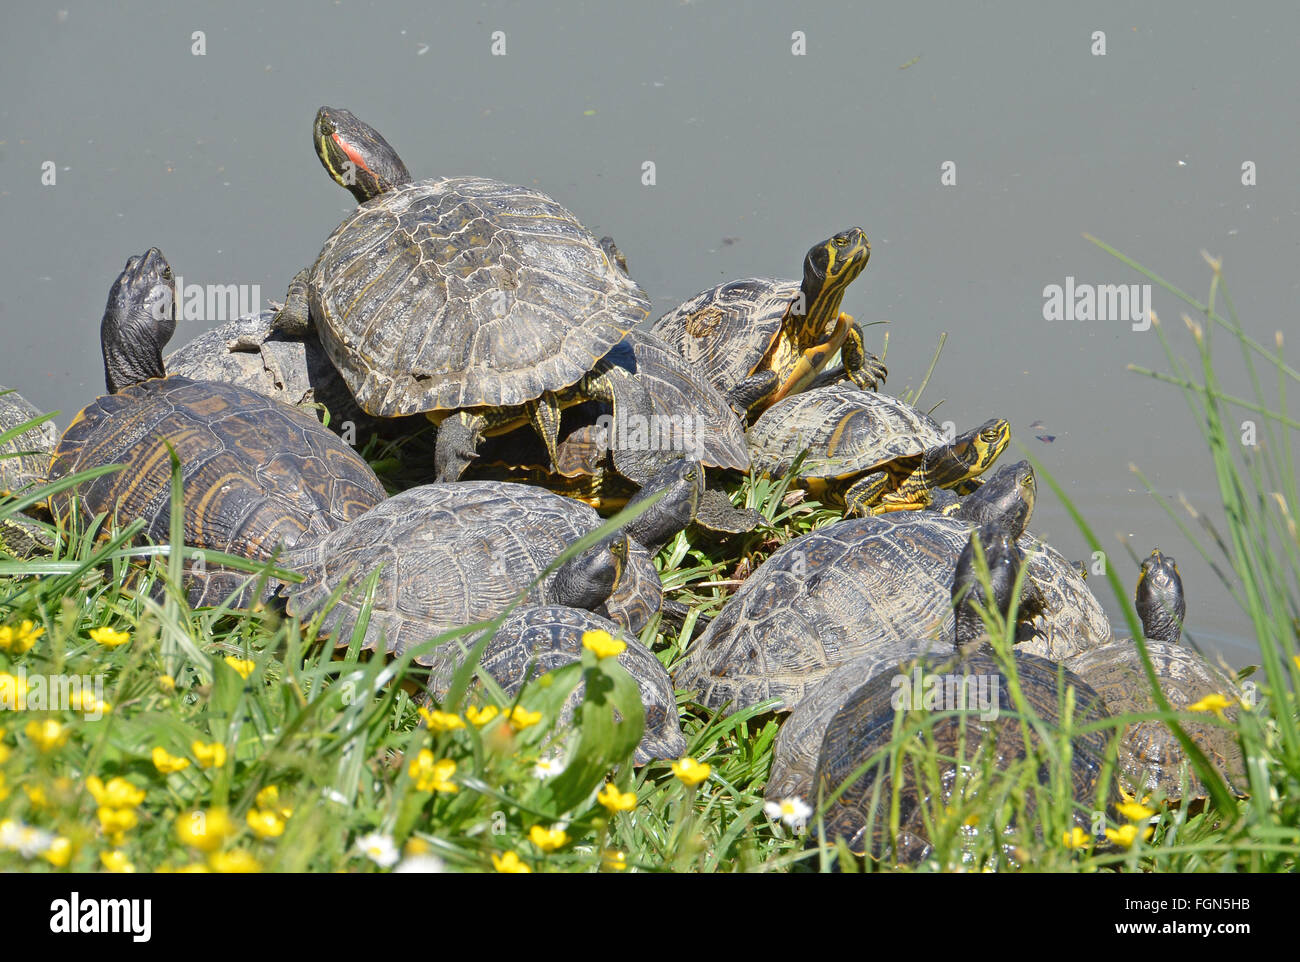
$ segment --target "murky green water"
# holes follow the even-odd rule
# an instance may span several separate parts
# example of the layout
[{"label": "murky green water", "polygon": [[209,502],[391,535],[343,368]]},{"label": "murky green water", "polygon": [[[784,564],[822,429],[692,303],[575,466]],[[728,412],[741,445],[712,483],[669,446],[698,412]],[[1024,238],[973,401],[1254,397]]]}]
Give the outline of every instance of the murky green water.
[{"label": "murky green water", "polygon": [[[259,285],[262,299],[279,298],[289,278],[354,204],[318,167],[308,132],[317,105],[346,106],[383,130],[417,176],[474,173],[539,186],[573,209],[597,234],[614,233],[658,313],[721,279],[758,274],[795,275],[810,243],[854,223],[865,227],[875,254],[844,303],[861,322],[889,321],[890,390],[919,383],[942,331],[950,336],[924,399],[963,429],[994,415],[1011,419],[1019,442],[1061,480],[1131,581],[1135,573],[1116,535],[1144,556],[1155,544],[1177,556],[1189,589],[1189,632],[1237,665],[1251,660],[1250,624],[1128,468],[1135,461],[1159,492],[1213,508],[1218,490],[1180,394],[1125,370],[1128,363],[1164,368],[1157,339],[1123,321],[1044,321],[1044,288],[1053,284],[1130,284],[1141,280],[1084,240],[1083,231],[1102,237],[1199,296],[1209,285],[1200,250],[1220,256],[1246,328],[1269,344],[1277,328],[1294,332],[1300,234],[1295,47],[1300,11],[1178,2],[1134,13],[1121,4],[1065,9],[978,6],[671,2],[627,4],[74,4],[7,9],[0,39],[0,207],[6,244],[0,270],[1,381],[67,418],[103,389],[96,327],[109,285],[129,254],[157,244],[189,283]],[[1034,526],[1070,556],[1084,556],[1083,541],[1053,497],[1044,495]],[[1187,350],[1177,301],[1157,290],[1152,304]],[[1225,350],[1227,388],[1247,387]],[[215,320],[183,323],[175,344]],[[1243,186],[1243,163],[1256,164],[1257,185]],[[1105,56],[1094,55],[1094,31],[1105,32]],[[41,183],[50,161],[56,183]]]}]

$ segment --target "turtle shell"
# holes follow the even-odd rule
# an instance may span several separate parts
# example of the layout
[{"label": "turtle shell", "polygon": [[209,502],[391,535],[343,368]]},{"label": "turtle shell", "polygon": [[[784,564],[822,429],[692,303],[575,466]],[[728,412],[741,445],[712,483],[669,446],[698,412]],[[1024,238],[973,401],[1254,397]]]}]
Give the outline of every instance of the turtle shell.
[{"label": "turtle shell", "polygon": [[772,768],[764,793],[769,802],[798,797],[807,802],[813,801],[813,781],[818,755],[829,721],[854,691],[882,672],[906,672],[909,664],[925,653],[939,654],[951,649],[951,642],[917,639],[885,644],[834,669],[797,704],[783,723],[774,743]]},{"label": "turtle shell", "polygon": [[170,375],[232,384],[294,406],[324,404],[330,413],[330,425],[334,428],[351,421],[359,432],[373,430],[381,423],[361,411],[313,330],[297,336],[273,329],[272,322],[277,312],[269,309],[241,317],[201,334],[165,358],[165,368]]},{"label": "turtle shell", "polygon": [[[678,687],[697,693],[700,704],[716,709],[730,702],[733,711],[773,697],[781,701],[777,710],[790,710],[836,667],[882,647],[919,640],[954,637],[951,587],[958,559],[969,538],[970,525],[959,520],[918,512],[899,512],[879,517],[845,520],[813,531],[782,546],[754,571],[692,646],[674,677]],[[1028,577],[1045,597],[1045,613],[1034,620],[1035,635],[1019,643],[1017,649],[1057,659],[1110,640],[1110,627],[1102,609],[1074,569],[1053,549],[1025,534],[1018,542],[1025,554]]]},{"label": "turtle shell", "polygon": [[769,278],[746,278],[729,282],[701,292],[659,318],[649,332],[675,348],[694,370],[709,378],[717,389],[724,394],[737,386],[756,369],[779,332],[790,307],[801,292],[800,281]]},{"label": "turtle shell", "polygon": [[746,436],[755,470],[777,476],[787,473],[800,453],[808,450],[800,471],[804,478],[839,479],[869,472],[898,459],[916,456],[950,441],[934,418],[890,396],[863,390],[849,382],[817,388],[787,397],[767,409],[750,428]]},{"label": "turtle shell", "polygon": [[[412,488],[384,501],[349,524],[285,556],[285,564],[306,576],[304,583],[286,586],[289,613],[303,619],[323,610],[338,589],[358,586],[367,576],[379,572],[363,647],[401,653],[442,633],[496,617],[526,592],[523,605],[544,605],[550,598],[555,572],[536,582],[544,570],[569,546],[604,523],[593,508],[543,489],[507,482],[469,481],[431,484]],[[632,544],[630,588],[605,602],[606,612],[635,634],[661,605],[663,588],[647,551]],[[362,605],[357,592],[345,592],[323,618],[323,630],[347,645]],[[421,664],[435,664],[437,650],[416,658]]]},{"label": "turtle shell", "polygon": [[[8,493],[20,490],[30,484],[43,484],[49,464],[49,457],[57,443],[58,435],[52,422],[46,422],[13,437],[0,446],[0,493]],[[19,394],[0,385],[0,404],[0,433],[8,432],[44,414]]]},{"label": "turtle shell", "polygon": [[[1011,699],[1010,685],[996,660],[990,653],[977,653],[966,659],[929,660],[921,672],[938,674],[957,696],[960,685],[969,685],[966,704],[935,704],[937,710],[967,709],[935,720],[928,734],[915,733],[919,748],[932,738],[943,798],[923,797],[913,773],[915,764],[905,753],[899,761],[906,780],[899,790],[899,829],[897,853],[900,861],[913,862],[926,858],[931,848],[923,816],[946,806],[959,783],[959,770],[982,770],[987,750],[993,752],[992,769],[1002,771],[1040,749],[1038,727],[1024,724]],[[914,703],[900,696],[896,672],[886,670],[855,690],[830,720],[820,747],[813,785],[823,799],[848,782],[843,794],[828,806],[824,814],[825,840],[843,839],[853,852],[881,855],[889,850],[889,808],[894,789],[889,746],[893,738],[897,703],[909,722]],[[1077,707],[1070,726],[1074,728],[1108,718],[1100,697],[1086,682],[1057,663],[1036,656],[1017,653],[1016,674],[1027,703],[1053,737],[1060,728],[1064,689],[1073,685]],[[1109,740],[1105,731],[1073,734],[1070,774],[1074,799],[1087,809],[1093,808]],[[1045,758],[1037,773],[1040,785],[1051,785],[1052,767]],[[1035,792],[1025,792],[1027,815],[1033,817]],[[877,754],[882,758],[855,779],[855,774]],[[1076,812],[1078,826],[1088,831],[1088,822]]]},{"label": "turtle shell", "polygon": [[[126,522],[139,517],[145,521],[144,535],[156,542],[167,542],[170,528],[170,445],[180,460],[184,493],[184,544],[261,560],[269,560],[277,550],[334,530],[382,501],[386,492],[366,462],[310,414],[233,385],[171,377],[143,381],[95,401],[76,416],[56,448],[50,466],[51,481],[82,470],[119,463],[125,468],[98,477],[51,500],[55,515],[67,515],[72,494],[79,495],[88,517],[104,511]],[[191,604],[215,604],[246,583],[250,575],[210,565],[187,569]]]},{"label": "turtle shell", "polygon": [[[517,607],[505,619],[482,653],[479,666],[488,672],[508,696],[514,697],[526,681],[581,659],[583,635],[588,631],[603,630],[625,642],[626,648],[616,658],[638,684],[645,713],[645,731],[634,757],[638,765],[654,759],[676,759],[686,753],[686,742],[679,725],[675,696],[668,674],[654,654],[615,623],[586,610],[562,606]],[[464,653],[475,644],[475,638],[457,638],[439,651],[450,656],[439,660],[430,675],[429,688],[438,699],[445,696],[460,658],[451,659],[449,649],[458,645]],[[566,701],[561,717],[564,722],[571,721],[585,694],[585,685],[580,684]]]},{"label": "turtle shell", "polygon": [[[1066,660],[1065,665],[1089,682],[1100,695],[1112,716],[1157,711],[1135,642],[1126,638],[1078,654]],[[1136,721],[1125,728],[1120,747],[1121,773],[1134,794],[1160,793],[1169,798],[1180,798],[1182,769],[1187,760],[1181,744],[1162,720]],[[1174,710],[1182,712],[1208,695],[1220,693],[1235,703],[1223,712],[1235,725],[1237,704],[1243,695],[1230,677],[1191,649],[1177,643],[1148,641],[1146,646],[1162,690]],[[1178,723],[1238,794],[1245,785],[1244,763],[1241,748],[1231,729],[1207,722],[1185,720]],[[1189,764],[1186,772],[1193,798],[1206,797],[1206,789]]]},{"label": "turtle shell", "polygon": [[380,417],[478,407],[516,406],[579,381],[636,324],[648,317],[650,300],[568,210],[538,191],[473,177],[427,179],[398,187],[361,204],[329,237],[309,275],[310,308],[323,344],[363,410]]}]

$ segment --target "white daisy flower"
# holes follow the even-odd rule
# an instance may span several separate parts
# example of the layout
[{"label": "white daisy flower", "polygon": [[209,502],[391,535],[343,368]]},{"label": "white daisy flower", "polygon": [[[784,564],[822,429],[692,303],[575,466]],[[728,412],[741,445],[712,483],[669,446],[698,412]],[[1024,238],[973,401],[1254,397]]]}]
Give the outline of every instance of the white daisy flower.
[{"label": "white daisy flower", "polygon": [[533,777],[540,779],[544,779],[556,776],[562,772],[565,766],[559,758],[540,758],[532,770]]},{"label": "white daisy flower", "polygon": [[357,847],[361,853],[383,868],[390,868],[398,862],[400,856],[391,836],[376,832],[361,836],[357,841]]},{"label": "white daisy flower", "polygon": [[445,865],[442,859],[429,854],[406,856],[393,870],[393,874],[404,873],[444,873]]},{"label": "white daisy flower", "polygon": [[802,828],[812,813],[811,807],[798,797],[790,797],[777,802],[767,802],[764,806],[764,810],[768,817],[774,820],[778,819],[797,830]]}]

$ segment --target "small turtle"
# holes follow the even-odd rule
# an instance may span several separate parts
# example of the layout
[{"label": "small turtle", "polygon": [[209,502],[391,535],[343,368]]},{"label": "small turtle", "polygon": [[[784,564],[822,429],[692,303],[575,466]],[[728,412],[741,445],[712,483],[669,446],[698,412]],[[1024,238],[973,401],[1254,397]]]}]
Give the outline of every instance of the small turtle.
[{"label": "small turtle", "polygon": [[[654,654],[615,623],[583,609],[560,606],[518,607],[506,617],[483,652],[478,665],[490,674],[507,696],[514,697],[526,682],[552,670],[581,659],[583,636],[592,631],[605,631],[624,642],[627,647],[616,658],[638,684],[645,713],[644,735],[634,754],[635,764],[644,764],[653,759],[676,759],[685,754],[687,745],[679,725],[676,701],[668,674]],[[477,640],[472,638],[456,638],[438,651],[443,655],[430,672],[429,689],[437,699],[446,696],[455,668]],[[561,722],[570,721],[585,695],[585,685],[579,684],[563,706]],[[460,656],[452,658],[452,646],[460,649]]]},{"label": "small turtle", "polygon": [[[321,626],[341,645],[346,645],[361,613],[362,599],[355,590],[367,576],[378,572],[363,648],[402,652],[442,633],[496,617],[522,595],[526,605],[562,605],[597,611],[637,635],[662,604],[662,584],[648,552],[687,524],[702,483],[702,468],[691,462],[668,467],[644,489],[643,497],[660,496],[660,500],[624,528],[626,536],[602,540],[545,575],[557,556],[604,523],[591,507],[540,488],[504,482],[476,481],[438,483],[407,489],[319,540],[285,555],[284,564],[305,576],[305,582],[285,587],[289,613],[304,619],[328,608]],[[416,657],[420,664],[433,665],[439,656],[437,650]]]},{"label": "small turtle", "polygon": [[[1014,653],[1016,681],[1039,724],[1026,725],[1010,694],[1011,687],[1001,663],[988,652],[974,605],[1008,611],[1021,564],[1020,550],[1011,534],[993,524],[976,530],[961,556],[953,579],[952,598],[961,613],[960,648],[943,656],[924,657],[918,666],[927,692],[941,690],[958,696],[953,704],[926,705],[946,712],[923,733],[917,731],[905,739],[933,749],[943,798],[925,797],[929,778],[918,776],[904,746],[898,769],[905,777],[902,786],[893,786],[896,715],[902,711],[906,725],[921,693],[909,686],[917,674],[900,676],[909,684],[900,686],[898,667],[887,668],[854,690],[827,722],[813,780],[814,791],[824,800],[843,787],[842,793],[824,809],[824,840],[844,840],[852,852],[882,856],[892,849],[902,862],[923,860],[932,849],[925,814],[949,803],[953,793],[964,789],[960,772],[980,769],[992,751],[994,770],[1001,771],[1039,752],[1044,728],[1051,738],[1063,727],[1062,705],[1069,703],[1065,692],[1072,687],[1076,710],[1071,723],[1070,781],[1074,800],[1086,810],[1095,804],[1108,741],[1104,731],[1078,732],[1078,727],[1108,718],[1099,695],[1079,676],[1044,658],[1019,652]],[[977,537],[983,547],[994,595],[987,599],[976,573],[974,543]],[[1027,816],[1034,815],[1035,792],[1025,792]],[[1039,769],[1039,784],[1048,785],[1050,766],[1045,763]],[[891,831],[891,804],[897,804],[897,830]],[[1090,825],[1082,810],[1074,818],[1085,831]],[[935,679],[943,681],[942,690],[929,684]]]},{"label": "small turtle", "polygon": [[[1162,691],[1174,710],[1183,712],[1209,695],[1222,695],[1233,704],[1222,710],[1229,721],[1236,723],[1236,706],[1243,698],[1235,682],[1196,652],[1180,644],[1185,605],[1183,585],[1174,559],[1156,549],[1141,565],[1134,602],[1143,625],[1146,647]],[[1167,798],[1181,797],[1183,768],[1185,764],[1192,798],[1206,797],[1205,786],[1188,763],[1181,745],[1163,720],[1136,721],[1125,728],[1120,747],[1120,771],[1131,792],[1139,796],[1157,792]],[[1065,661],[1066,666],[1089,682],[1103,698],[1110,713],[1117,716],[1157,711],[1149,681],[1135,643],[1127,638],[1081,652]],[[1233,730],[1208,721],[1180,720],[1179,724],[1238,794],[1245,784],[1243,755]]]},{"label": "small turtle", "polygon": [[789,471],[801,453],[805,453],[799,480],[817,499],[847,506],[850,513],[877,514],[927,506],[933,488],[954,487],[979,475],[993,463],[1010,440],[1010,426],[1004,419],[994,419],[951,440],[931,417],[892,397],[839,383],[789,397],[768,409],[746,433],[755,471],[777,477]]},{"label": "small turtle", "polygon": [[[108,392],[76,415],[55,449],[48,474],[52,481],[82,470],[114,464],[125,466],[52,498],[51,509],[58,518],[68,517],[74,495],[80,498],[86,518],[104,512],[126,521],[139,517],[145,520],[144,537],[166,543],[170,533],[170,449],[181,463],[184,498],[184,544],[269,561],[279,549],[333,530],[382,501],[386,492],[365,461],[308,413],[234,385],[165,376],[161,350],[174,331],[174,280],[170,266],[156,247],[139,257],[131,257],[111,288],[100,329]],[[190,564],[187,559],[187,589],[193,605],[218,603],[237,591],[240,604],[249,602],[249,575],[217,565]]]},{"label": "small turtle", "polygon": [[362,409],[377,418],[422,413],[439,425],[436,458],[439,481],[457,479],[472,460],[482,437],[531,423],[544,440],[553,464],[561,407],[608,394],[605,381],[588,379],[601,358],[649,313],[650,301],[571,212],[538,190],[471,176],[413,181],[402,160],[378,132],[345,110],[321,107],[313,128],[317,155],[333,179],[356,196],[360,206],[327,239],[314,265],[294,278],[276,326],[298,334],[313,323],[323,345]]},{"label": "small turtle", "polygon": [[[18,430],[47,416],[12,389],[0,386],[0,435],[14,433],[0,444],[0,496],[8,496],[45,482],[50,457],[59,438],[52,422],[48,420],[24,430]],[[0,547],[15,557],[24,557],[51,548],[51,540],[46,529],[32,520],[16,512],[0,519]],[[47,521],[43,511],[44,502],[40,502],[27,510]]]},{"label": "small turtle", "polygon": [[887,376],[884,364],[865,350],[861,328],[839,309],[845,289],[864,269],[870,257],[870,245],[862,229],[854,226],[812,246],[804,260],[803,282],[756,277],[737,280],[703,291],[656,320],[650,331],[676,348],[725,395],[737,412],[755,416],[777,401],[810,385],[838,350],[842,354],[846,374],[861,388],[873,390]]},{"label": "small turtle", "polygon": [[[749,576],[687,653],[674,678],[678,687],[696,693],[700,704],[715,710],[729,704],[734,711],[774,697],[781,701],[776,710],[790,710],[833,670],[859,656],[919,637],[953,637],[950,591],[958,558],[968,539],[969,523],[924,512],[899,512],[877,517],[845,520],[808,533],[783,545]],[[1056,659],[1110,640],[1110,625],[1097,601],[1059,553],[1024,533],[1019,544],[1028,558],[1025,597],[1021,604],[1018,649]],[[1003,505],[1003,523],[1017,524],[1029,514],[1015,505],[1018,497],[1032,496],[1033,488],[1016,488]],[[971,497],[996,499],[998,489],[985,485]]]}]

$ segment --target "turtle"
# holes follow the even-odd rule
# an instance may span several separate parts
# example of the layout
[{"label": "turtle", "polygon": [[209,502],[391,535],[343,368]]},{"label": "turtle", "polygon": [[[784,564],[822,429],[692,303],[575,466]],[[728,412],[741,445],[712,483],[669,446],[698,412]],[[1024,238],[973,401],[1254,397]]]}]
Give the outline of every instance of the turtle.
[{"label": "turtle", "polygon": [[772,406],[750,427],[746,435],[755,472],[775,476],[789,472],[802,452],[806,453],[800,469],[800,481],[817,499],[847,507],[849,513],[874,514],[927,506],[934,487],[953,487],[980,475],[1002,453],[1010,438],[1010,425],[1003,419],[993,419],[962,435],[951,437],[929,416],[886,394],[864,391],[851,384],[833,384],[789,397]]},{"label": "turtle", "polygon": [[[303,583],[283,587],[288,613],[303,620],[325,610],[321,630],[334,636],[336,644],[347,645],[361,612],[362,598],[352,588],[377,571],[374,599],[362,648],[400,653],[445,632],[493,619],[522,596],[528,605],[563,605],[596,611],[637,635],[662,605],[662,586],[649,552],[687,524],[703,479],[698,463],[670,465],[643,490],[642,498],[660,494],[660,500],[623,528],[624,535],[603,539],[545,575],[557,556],[604,523],[593,508],[536,486],[490,481],[439,482],[411,488],[384,501],[349,524],[284,556],[284,565],[305,576]],[[439,657],[436,649],[416,655],[417,664],[434,665]]]},{"label": "turtle", "polygon": [[[901,636],[886,642],[834,669],[796,705],[782,725],[774,745],[773,764],[765,790],[766,799],[778,802],[795,796],[809,801],[818,752],[828,721],[854,690],[883,671],[901,666],[924,654],[951,650],[952,639]],[[978,526],[995,523],[1016,532],[1023,529],[1032,514],[1035,490],[1034,472],[1028,461],[1002,467],[978,492],[954,505],[951,516],[961,518]],[[985,630],[977,612],[970,606],[960,606],[955,609],[954,626],[956,645],[961,648],[976,638]]]},{"label": "turtle", "polygon": [[811,385],[837,350],[842,353],[846,375],[863,389],[874,389],[888,374],[882,361],[865,350],[861,328],[839,308],[846,288],[864,269],[870,257],[870,245],[863,229],[853,226],[813,245],[805,256],[802,281],[767,278],[748,278],[731,281],[701,292],[657,319],[650,332],[677,348],[691,365],[710,378],[738,413],[753,418],[774,403]]},{"label": "turtle", "polygon": [[[1231,703],[1222,713],[1235,724],[1237,705],[1243,701],[1242,693],[1229,675],[1180,642],[1186,603],[1181,577],[1174,558],[1155,549],[1141,564],[1134,602],[1142,623],[1146,648],[1162,690],[1174,710],[1183,712],[1209,695],[1222,695]],[[1182,795],[1182,770],[1187,761],[1183,748],[1164,721],[1154,719],[1135,722],[1125,728],[1120,745],[1120,769],[1128,791],[1140,797],[1152,792],[1174,800]],[[1089,682],[1099,692],[1112,716],[1158,711],[1136,644],[1127,638],[1081,652],[1067,659],[1065,665]],[[1231,729],[1207,721],[1179,720],[1180,726],[1239,795],[1245,783],[1243,752]],[[1206,796],[1206,787],[1189,764],[1187,777],[1192,799]]]},{"label": "turtle", "polygon": [[[530,481],[584,501],[603,510],[616,510],[657,470],[671,459],[687,458],[719,471],[747,471],[751,464],[742,423],[709,381],[697,375],[675,350],[651,334],[634,329],[604,357],[601,365],[626,374],[610,378],[610,403],[568,408],[553,469],[546,451],[522,430],[493,439],[482,449],[482,477]],[[751,531],[763,519],[755,510],[734,508],[722,491],[710,486],[702,495],[694,521],[709,530],[723,534]]]},{"label": "turtle", "polygon": [[377,418],[422,413],[439,425],[436,456],[437,480],[455,480],[473,459],[481,437],[532,422],[553,460],[561,407],[608,394],[606,381],[588,377],[604,355],[649,314],[650,301],[572,213],[541,191],[478,177],[446,177],[414,181],[396,152],[377,131],[346,110],[322,106],[315,117],[313,137],[318,157],[333,179],[354,194],[360,205],[327,239],[314,265],[295,276],[275,326],[296,334],[314,325],[323,345],[362,409]]},{"label": "turtle", "polygon": [[[50,456],[58,440],[57,430],[47,416],[14,390],[0,386],[0,435],[12,435],[0,443],[0,496],[9,496],[45,482]],[[25,557],[50,548],[52,543],[47,530],[34,520],[14,511],[0,519],[0,547],[15,557]],[[48,520],[43,510],[45,502],[41,500],[26,510],[44,520]]]},{"label": "turtle", "polygon": [[[824,842],[844,841],[852,852],[882,857],[892,850],[901,862],[924,860],[932,848],[925,816],[935,805],[948,806],[954,794],[969,789],[960,773],[981,770],[990,750],[996,772],[1039,754],[1043,731],[1052,737],[1068,723],[1071,730],[1069,772],[1077,826],[1086,831],[1090,827],[1087,815],[1100,796],[1109,798],[1100,783],[1109,741],[1100,726],[1109,716],[1099,695],[1083,679],[1059,663],[1019,651],[1012,653],[1018,685],[1039,724],[1027,725],[1010,696],[1011,685],[1001,661],[989,651],[981,619],[971,606],[1008,610],[1022,560],[1014,536],[995,524],[975,529],[958,562],[950,594],[961,615],[961,634],[953,637],[962,647],[920,658],[909,674],[900,675],[897,666],[888,667],[855,689],[829,719],[818,752],[812,788],[825,805],[820,832]],[[921,707],[943,711],[923,735],[919,730],[905,735],[897,770],[890,764],[900,744],[895,741],[896,715],[907,725]],[[927,797],[927,787],[936,784],[906,749],[914,741],[932,748],[942,798]],[[994,596],[987,599],[975,565],[975,541],[981,543]],[[1039,785],[1048,786],[1052,769],[1045,759],[1038,771]],[[1034,791],[1025,792],[1025,812],[1031,818],[1036,807]],[[890,804],[897,805],[897,834],[890,830]],[[1071,696],[1075,707],[1073,717],[1062,720]],[[896,771],[904,774],[903,785],[892,784]],[[1098,730],[1081,732],[1077,728],[1099,724]]]},{"label": "turtle", "polygon": [[[644,735],[634,754],[635,764],[644,764],[654,759],[677,759],[686,753],[687,744],[680,728],[675,697],[668,674],[654,654],[616,623],[585,609],[552,605],[517,607],[506,616],[481,654],[478,667],[490,674],[507,696],[513,698],[526,682],[552,670],[581,659],[584,634],[602,630],[624,642],[626,647],[616,658],[638,684],[645,713]],[[477,638],[455,638],[441,649],[443,655],[430,672],[428,687],[436,699],[444,698],[456,667]],[[561,714],[561,722],[570,721],[581,702],[586,688],[580,683],[569,697]],[[452,646],[461,649],[457,657],[452,657]]]},{"label": "turtle", "polygon": [[[846,519],[814,530],[783,545],[747,578],[679,663],[674,682],[708,708],[736,710],[777,698],[776,711],[789,711],[839,665],[887,646],[921,637],[952,637],[953,627],[950,591],[956,565],[971,528],[968,522],[924,512],[897,512],[876,517]],[[1058,659],[1111,640],[1111,628],[1099,603],[1061,554],[1026,532],[1019,535],[1028,575],[1018,618],[1018,650]],[[1008,523],[1026,513],[1008,506]]]},{"label": "turtle", "polygon": [[[108,393],[78,413],[59,441],[50,461],[51,481],[82,470],[120,463],[124,468],[97,477],[50,499],[55,516],[67,518],[75,494],[88,517],[104,512],[124,520],[144,519],[144,537],[165,543],[170,533],[170,451],[180,460],[184,493],[184,543],[191,547],[216,550],[260,561],[271,559],[279,549],[337,528],[381,502],[387,493],[367,463],[310,414],[236,385],[166,376],[161,351],[174,330],[175,280],[162,251],[155,248],[130,258],[111,288],[100,328]],[[188,594],[193,605],[217,603],[237,592],[240,605],[251,601],[247,574],[218,566],[187,562]]]}]

